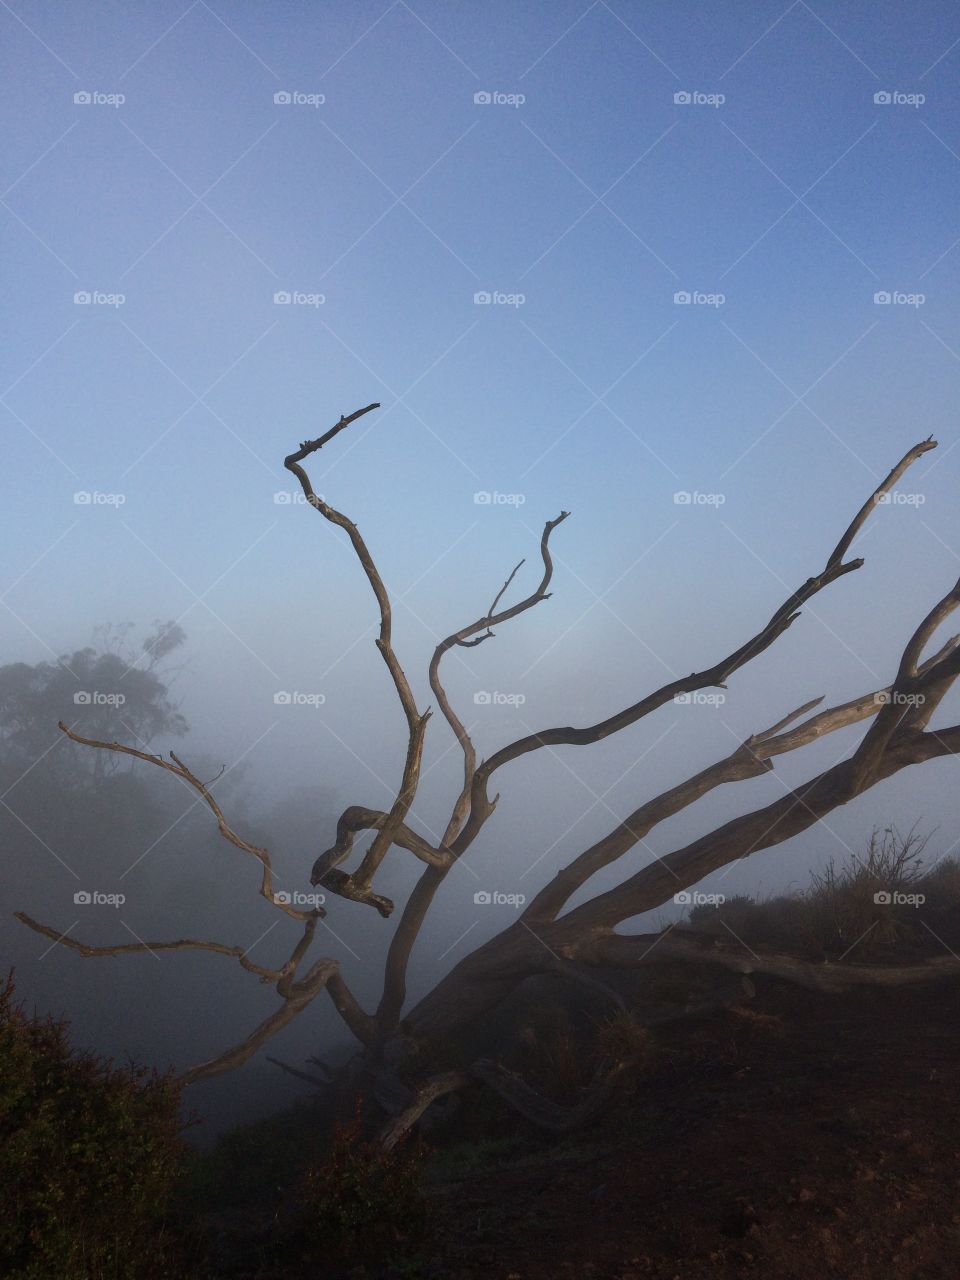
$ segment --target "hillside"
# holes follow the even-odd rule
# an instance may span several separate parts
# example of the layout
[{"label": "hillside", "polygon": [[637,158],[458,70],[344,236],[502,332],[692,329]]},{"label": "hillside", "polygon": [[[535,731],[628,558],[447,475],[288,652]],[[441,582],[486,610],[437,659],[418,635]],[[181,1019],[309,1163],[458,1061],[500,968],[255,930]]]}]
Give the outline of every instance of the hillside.
[{"label": "hillside", "polygon": [[[779,1280],[874,1280],[894,1274],[907,1280],[954,1280],[960,1258],[960,1133],[956,1121],[960,985],[826,995],[759,978],[751,1001],[656,1028],[650,1062],[616,1105],[585,1130],[561,1140],[548,1139],[488,1095],[429,1140],[425,1179],[432,1223],[427,1239],[415,1244],[399,1240],[392,1265],[357,1267],[297,1263],[289,1248],[276,1252],[273,1211],[256,1192],[247,1204],[210,1217],[222,1274],[262,1278],[287,1276],[414,1277],[460,1280],[545,1280],[566,1276],[616,1280],[775,1277]],[[576,1042],[558,1030],[552,1040],[551,1065],[558,1078],[576,1072]]]}]

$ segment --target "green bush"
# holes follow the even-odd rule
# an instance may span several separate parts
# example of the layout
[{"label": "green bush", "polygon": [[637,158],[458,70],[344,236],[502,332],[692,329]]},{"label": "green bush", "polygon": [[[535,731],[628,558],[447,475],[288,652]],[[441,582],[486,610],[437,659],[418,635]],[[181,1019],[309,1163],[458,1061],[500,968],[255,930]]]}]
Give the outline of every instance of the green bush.
[{"label": "green bush", "polygon": [[162,1215],[179,1168],[183,1146],[179,1136],[179,1088],[170,1077],[131,1064],[120,1069],[93,1054],[70,1049],[65,1022],[28,1016],[13,1001],[13,975],[0,985],[0,1274],[13,1280],[131,1280],[176,1274]]}]

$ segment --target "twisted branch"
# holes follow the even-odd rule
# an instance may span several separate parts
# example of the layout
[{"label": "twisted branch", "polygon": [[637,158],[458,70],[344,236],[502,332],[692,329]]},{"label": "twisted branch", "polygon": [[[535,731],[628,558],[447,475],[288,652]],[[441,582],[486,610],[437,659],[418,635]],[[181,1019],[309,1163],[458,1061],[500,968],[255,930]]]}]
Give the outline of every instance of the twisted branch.
[{"label": "twisted branch", "polygon": [[[549,548],[549,538],[554,529],[570,515],[562,510],[558,517],[545,523],[540,543],[543,572],[540,582],[531,594],[515,605],[498,613],[496,608],[523,562],[514,568],[495,597],[486,615],[449,636],[436,647],[429,669],[430,683],[442,713],[459,741],[464,755],[464,782],[454,806],[441,843],[444,850],[456,840],[470,803],[471,788],[476,771],[476,751],[467,730],[453,709],[439,676],[440,663],[445,653],[454,646],[471,647],[493,636],[492,627],[521,613],[550,596],[548,588],[553,574],[553,563]],[[424,920],[448,868],[432,865],[424,871],[406,904],[388,950],[384,973],[384,987],[377,1015],[382,1034],[395,1030],[406,996],[406,974],[411,953]],[[470,842],[457,841],[450,852],[456,857],[463,852]],[[495,801],[488,802],[485,817],[493,811]]]},{"label": "twisted branch", "polygon": [[[335,844],[316,859],[311,874],[311,883],[315,885],[323,883],[326,874],[349,856],[358,832],[372,829],[381,830],[389,815],[382,811],[354,805],[345,809],[338,820]],[[451,864],[452,856],[449,850],[437,848],[413,831],[405,824],[401,823],[396,832],[394,839],[395,844],[413,853],[419,859],[431,866],[446,867]]]},{"label": "twisted branch", "polygon": [[284,465],[299,480],[306,499],[325,519],[345,530],[375,595],[380,613],[380,631],[376,644],[390,674],[407,722],[408,744],[400,786],[386,819],[381,826],[357,873],[340,881],[328,882],[333,892],[376,905],[376,896],[369,892],[374,874],[394,842],[417,791],[425,732],[430,710],[420,715],[409,683],[392,647],[392,612],[388,594],[371,555],[355,524],[316,495],[306,472],[300,464],[353,422],[380,405],[373,403],[341,419],[334,427],[315,440],[303,442],[298,450],[285,458]]}]

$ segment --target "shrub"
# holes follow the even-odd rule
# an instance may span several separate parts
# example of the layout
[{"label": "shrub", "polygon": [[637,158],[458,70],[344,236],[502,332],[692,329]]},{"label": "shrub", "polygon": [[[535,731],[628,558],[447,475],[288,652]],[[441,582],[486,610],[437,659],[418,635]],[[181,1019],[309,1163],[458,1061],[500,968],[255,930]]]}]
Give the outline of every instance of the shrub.
[{"label": "shrub", "polygon": [[374,1141],[364,1138],[359,1100],[353,1121],[336,1124],[331,1149],[325,1161],[310,1166],[300,1184],[298,1198],[302,1238],[308,1249],[330,1261],[376,1262],[408,1251],[425,1235],[428,1209],[419,1189],[423,1156],[422,1146],[402,1142],[390,1152],[383,1151]]},{"label": "shrub", "polygon": [[915,827],[904,837],[892,826],[881,832],[873,830],[865,855],[853,854],[849,864],[837,870],[832,858],[822,873],[811,873],[811,888],[806,897],[810,926],[827,951],[843,951],[856,945],[862,955],[893,946],[909,937],[915,928],[916,918],[913,909],[901,910],[876,902],[877,894],[911,891],[922,876],[922,853],[929,837],[918,837]]},{"label": "shrub", "polygon": [[162,1219],[179,1167],[183,1146],[179,1136],[179,1088],[170,1077],[134,1065],[118,1068],[90,1053],[71,1050],[65,1022],[26,1016],[13,1002],[13,975],[0,986],[0,1274],[18,1280],[129,1280],[176,1273]]},{"label": "shrub", "polygon": [[925,869],[922,856],[929,837],[920,836],[915,827],[902,836],[895,827],[874,830],[863,854],[855,854],[842,866],[831,859],[821,872],[811,872],[811,886],[805,893],[780,895],[760,902],[738,895],[718,905],[696,905],[690,912],[690,926],[727,942],[737,939],[749,946],[763,946],[817,959],[856,952],[855,959],[875,959],[897,953],[937,952],[943,945],[951,949],[960,943],[960,860],[948,856]]},{"label": "shrub", "polygon": [[654,1040],[649,1030],[641,1024],[633,1014],[625,1010],[619,1010],[600,1024],[597,1037],[596,1052],[600,1064],[626,1062],[637,1068],[648,1067],[655,1052]]}]

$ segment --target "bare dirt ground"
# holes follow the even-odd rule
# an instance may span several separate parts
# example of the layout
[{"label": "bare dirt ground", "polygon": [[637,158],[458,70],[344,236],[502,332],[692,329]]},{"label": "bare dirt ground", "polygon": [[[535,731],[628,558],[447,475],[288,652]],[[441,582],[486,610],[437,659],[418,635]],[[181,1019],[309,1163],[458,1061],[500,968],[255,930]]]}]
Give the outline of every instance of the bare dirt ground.
[{"label": "bare dirt ground", "polygon": [[960,985],[823,995],[769,979],[757,979],[754,999],[654,1028],[652,1059],[615,1104],[587,1127],[565,1138],[547,1137],[484,1089],[465,1100],[457,1119],[428,1134],[424,1169],[431,1224],[426,1239],[399,1239],[389,1261],[367,1266],[320,1251],[308,1257],[278,1237],[281,1171],[288,1159],[284,1141],[300,1146],[313,1127],[291,1113],[287,1140],[279,1128],[240,1151],[238,1168],[263,1174],[226,1212],[210,1216],[215,1275],[245,1280],[316,1277],[338,1280],[721,1280],[958,1280],[960,1271]]},{"label": "bare dirt ground", "polygon": [[960,1273],[960,1052],[960,989],[956,984],[913,990],[823,995],[760,980],[756,999],[737,1009],[659,1030],[656,1063],[622,1103],[575,1140],[525,1154],[433,1188],[438,1226],[422,1266],[394,1274],[450,1276],[451,1280],[554,1280],[558,1277],[676,1280],[757,1277],[767,1280],[955,1280]]}]

